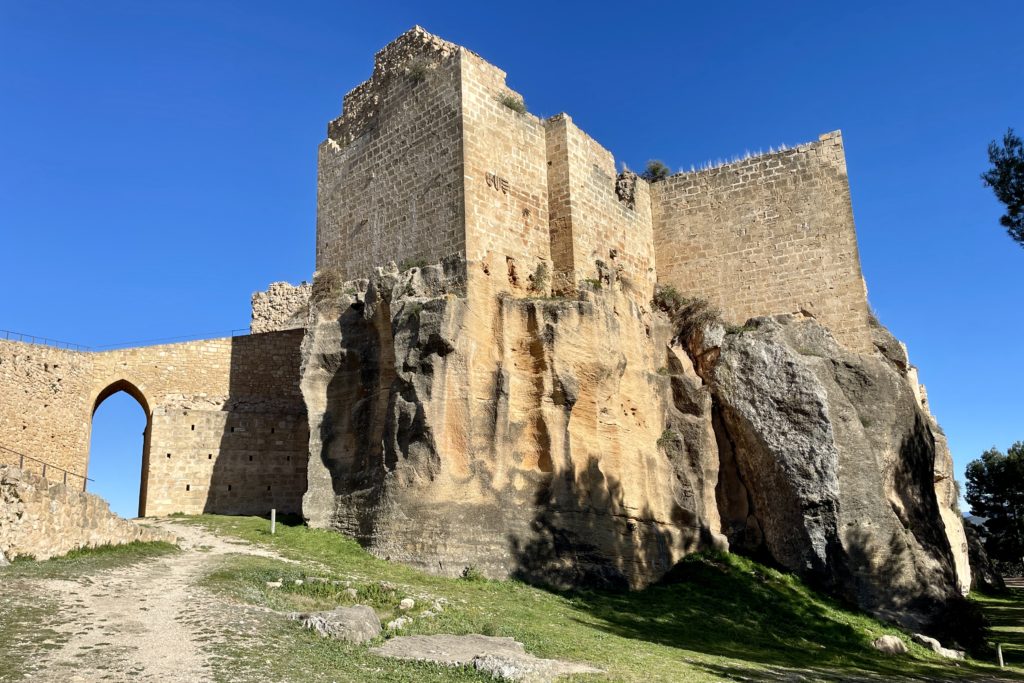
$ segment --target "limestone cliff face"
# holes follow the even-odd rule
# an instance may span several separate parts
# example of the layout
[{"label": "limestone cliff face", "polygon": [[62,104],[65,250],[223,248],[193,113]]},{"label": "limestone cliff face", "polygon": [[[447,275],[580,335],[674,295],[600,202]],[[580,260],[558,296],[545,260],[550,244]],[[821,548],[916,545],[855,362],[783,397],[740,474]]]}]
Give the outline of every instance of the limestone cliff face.
[{"label": "limestone cliff face", "polygon": [[730,335],[712,325],[693,349],[701,375],[707,379],[714,397],[722,465],[718,500],[725,532],[734,549],[771,560],[872,611],[920,627],[958,592],[957,564],[966,547],[951,544],[963,526],[953,527],[952,498],[936,488],[936,472],[950,472],[952,465],[944,439],[920,403],[905,369],[881,345],[877,354],[854,354],[840,347],[825,328],[812,319],[780,316],[751,320],[744,331]]},{"label": "limestone cliff face", "polygon": [[304,511],[312,525],[333,528],[356,537],[378,555],[445,574],[457,574],[471,565],[493,576],[516,575],[562,585],[589,583],[637,587],[659,578],[685,554],[703,547],[723,547],[714,492],[718,474],[717,448],[711,423],[711,396],[680,349],[670,347],[671,330],[609,279],[604,288],[581,292],[578,299],[519,298],[491,288],[483,275],[468,288],[465,263],[455,261],[400,273],[380,271],[370,280],[342,284],[319,294],[314,286],[311,322],[304,345],[303,391],[309,411],[312,446]]},{"label": "limestone cliff face", "polygon": [[758,318],[736,333],[711,323],[682,346],[666,316],[652,312],[608,272],[573,298],[527,298],[481,266],[453,260],[404,272],[380,270],[370,279],[344,283],[323,275],[314,282],[303,354],[302,389],[310,416],[310,458],[304,512],[310,523],[352,535],[380,556],[451,576],[471,565],[492,576],[516,576],[555,584],[641,587],[661,577],[685,554],[702,548],[731,548],[782,566],[871,611],[920,627],[969,581],[963,530],[953,509],[952,463],[941,432],[926,409],[902,345],[880,328],[875,331],[876,353],[856,354],[840,346],[825,328],[809,317]]}]

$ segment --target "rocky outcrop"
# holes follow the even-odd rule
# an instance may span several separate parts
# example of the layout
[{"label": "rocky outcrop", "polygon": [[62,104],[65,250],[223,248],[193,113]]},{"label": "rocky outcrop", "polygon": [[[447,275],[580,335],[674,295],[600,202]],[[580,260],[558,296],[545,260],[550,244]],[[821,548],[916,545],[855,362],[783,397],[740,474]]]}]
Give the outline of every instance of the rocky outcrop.
[{"label": "rocky outcrop", "polygon": [[722,470],[718,489],[723,528],[733,548],[783,566],[873,612],[918,627],[959,592],[954,551],[965,553],[966,548],[951,547],[948,516],[942,513],[951,500],[937,496],[934,472],[951,470],[950,456],[906,375],[907,364],[890,351],[864,356],[840,348],[826,329],[811,318],[782,316],[754,319],[741,331],[727,335],[722,327],[710,325],[692,349],[698,369],[712,390]]},{"label": "rocky outcrop", "polygon": [[731,333],[708,319],[689,326],[684,349],[679,326],[624,291],[614,272],[599,269],[600,279],[567,298],[534,298],[491,282],[487,269],[455,260],[405,271],[381,269],[368,280],[345,282],[323,273],[314,282],[301,385],[311,425],[308,489],[302,506],[310,524],[351,534],[380,556],[452,576],[471,566],[490,576],[516,576],[559,586],[590,585],[641,587],[663,576],[684,554],[703,548],[732,548],[781,566],[879,615],[921,628],[970,580],[948,449],[925,405],[903,345],[878,327],[875,353],[857,354],[842,347],[811,317],[758,318]]},{"label": "rocky outcrop", "polygon": [[874,346],[907,382],[930,427],[935,442],[934,481],[939,511],[942,518],[942,527],[952,550],[958,587],[965,596],[971,588],[971,566],[968,560],[968,544],[962,515],[959,509],[959,491],[953,471],[953,459],[944,433],[929,409],[925,387],[918,380],[917,370],[910,362],[906,346],[872,317],[870,329]]},{"label": "rocky outcrop", "polygon": [[122,544],[137,541],[155,541],[176,542],[176,536],[170,532],[142,526],[121,518],[110,512],[108,503],[99,497],[9,466],[0,465],[0,558],[30,557],[40,561],[62,555],[79,548]]},{"label": "rocky outcrop", "polygon": [[684,353],[670,346],[669,326],[621,291],[613,277],[568,299],[525,298],[492,288],[485,274],[468,288],[466,263],[456,260],[399,273],[395,268],[379,271],[369,280],[338,284],[322,273],[314,283],[312,321],[304,343],[302,388],[309,412],[311,453],[304,513],[311,525],[336,529],[357,538],[377,555],[453,576],[472,566],[490,576],[514,575],[561,585],[596,584],[638,587],[657,579],[687,553],[703,547],[723,547],[714,495],[718,466],[709,394]]},{"label": "rocky outcrop", "polygon": [[972,580],[971,589],[992,592],[1006,591],[1005,581],[997,568],[987,554],[982,536],[982,529],[966,521],[963,524],[968,543],[969,553],[969,559]]}]

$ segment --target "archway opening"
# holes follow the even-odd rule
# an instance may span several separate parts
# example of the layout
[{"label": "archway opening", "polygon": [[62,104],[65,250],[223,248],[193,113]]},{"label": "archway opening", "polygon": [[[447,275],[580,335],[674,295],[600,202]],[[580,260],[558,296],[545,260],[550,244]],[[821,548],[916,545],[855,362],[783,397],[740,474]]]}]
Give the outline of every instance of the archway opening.
[{"label": "archway opening", "polygon": [[125,381],[119,381],[104,389],[97,398],[93,410],[88,467],[89,491],[108,501],[112,511],[123,517],[129,518],[145,515],[146,473],[147,467],[146,456],[149,427],[149,409],[144,397],[135,386]]}]

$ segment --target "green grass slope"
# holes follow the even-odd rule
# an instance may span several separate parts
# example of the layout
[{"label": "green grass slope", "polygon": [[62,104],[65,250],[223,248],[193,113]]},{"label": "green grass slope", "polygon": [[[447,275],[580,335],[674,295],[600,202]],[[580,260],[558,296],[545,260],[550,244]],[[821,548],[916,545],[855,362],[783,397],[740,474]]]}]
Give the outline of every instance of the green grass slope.
[{"label": "green grass slope", "polygon": [[[588,662],[607,671],[604,676],[580,676],[579,680],[664,681],[761,680],[1024,680],[1021,669],[1003,669],[973,660],[953,664],[910,642],[907,633],[847,609],[807,587],[795,578],[734,555],[699,555],[688,558],[679,569],[680,582],[633,593],[587,591],[556,593],[516,582],[440,578],[375,558],[350,540],[331,532],[279,524],[273,537],[265,519],[206,516],[182,519],[219,533],[265,545],[297,563],[247,556],[230,556],[204,581],[207,587],[235,602],[262,611],[308,611],[355,603],[373,604],[385,623],[399,614],[398,601],[407,596],[417,600],[413,615],[440,598],[448,602],[444,610],[430,618],[417,618],[401,634],[472,633],[515,637],[535,655]],[[269,634],[258,651],[241,639],[218,645],[219,675],[225,680],[365,681],[485,680],[475,672],[384,660],[368,653],[367,648],[320,638],[279,617],[264,622]],[[891,658],[875,651],[870,643],[882,634],[897,634],[910,644],[910,654]],[[346,583],[360,592],[357,600],[345,595]],[[268,588],[267,581],[284,580],[283,588]]]}]

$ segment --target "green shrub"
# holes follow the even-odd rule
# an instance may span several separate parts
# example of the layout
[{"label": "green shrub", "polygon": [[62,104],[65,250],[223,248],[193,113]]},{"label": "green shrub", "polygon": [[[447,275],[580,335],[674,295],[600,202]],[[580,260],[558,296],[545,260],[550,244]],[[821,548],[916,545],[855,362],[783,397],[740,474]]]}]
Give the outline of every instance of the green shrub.
[{"label": "green shrub", "polygon": [[537,292],[545,292],[550,280],[550,273],[548,263],[541,261],[536,266],[534,273],[531,277],[531,281],[530,290]]},{"label": "green shrub", "polygon": [[668,166],[659,160],[649,160],[645,169],[640,176],[649,182],[654,183],[664,180],[671,175],[671,171]]},{"label": "green shrub", "polygon": [[474,565],[465,566],[460,578],[467,581],[476,582],[481,582],[487,580],[483,573]]},{"label": "green shrub", "polygon": [[499,103],[519,114],[523,114],[527,112],[527,108],[523,99],[511,93],[503,93],[496,98]]},{"label": "green shrub", "polygon": [[[701,331],[710,324],[721,323],[721,313],[719,309],[703,298],[688,298],[683,296],[671,285],[656,287],[651,306],[666,313],[671,320],[676,330],[675,339],[685,343],[696,333]],[[742,331],[741,327],[736,331]]]},{"label": "green shrub", "polygon": [[658,285],[655,289],[652,301],[652,307],[660,310],[670,315],[672,315],[682,307],[686,300],[672,285]]}]

